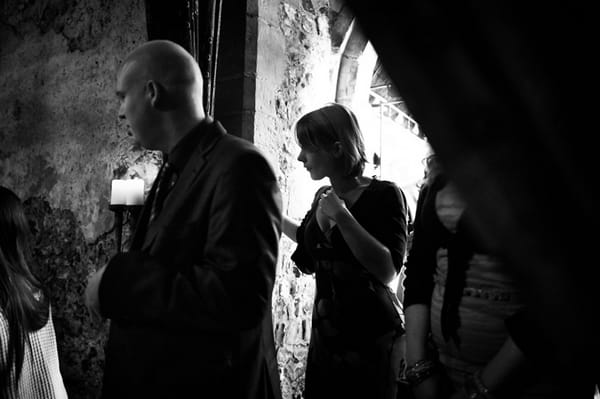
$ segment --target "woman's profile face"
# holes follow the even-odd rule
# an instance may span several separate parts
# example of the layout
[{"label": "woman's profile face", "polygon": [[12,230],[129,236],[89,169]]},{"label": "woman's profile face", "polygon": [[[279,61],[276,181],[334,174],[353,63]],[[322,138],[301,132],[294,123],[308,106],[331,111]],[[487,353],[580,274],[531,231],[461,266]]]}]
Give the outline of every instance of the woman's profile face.
[{"label": "woman's profile face", "polygon": [[313,149],[302,148],[297,159],[304,164],[304,166],[308,171],[313,180],[320,180],[333,174],[336,170],[336,160],[333,154],[319,148]]}]

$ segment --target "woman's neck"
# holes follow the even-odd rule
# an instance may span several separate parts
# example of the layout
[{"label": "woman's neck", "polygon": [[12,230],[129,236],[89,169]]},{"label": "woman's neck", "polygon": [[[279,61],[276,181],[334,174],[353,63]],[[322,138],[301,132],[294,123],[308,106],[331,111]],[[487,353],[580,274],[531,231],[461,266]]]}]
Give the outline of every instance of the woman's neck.
[{"label": "woman's neck", "polygon": [[368,179],[362,176],[356,176],[350,177],[346,176],[340,177],[335,177],[331,176],[330,181],[331,185],[336,193],[340,196],[344,196],[367,182]]}]

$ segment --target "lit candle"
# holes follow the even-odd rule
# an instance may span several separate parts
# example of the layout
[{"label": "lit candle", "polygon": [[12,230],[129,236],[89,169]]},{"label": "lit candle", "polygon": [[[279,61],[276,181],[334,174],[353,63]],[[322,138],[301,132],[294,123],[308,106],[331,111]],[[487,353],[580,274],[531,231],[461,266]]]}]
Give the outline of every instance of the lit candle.
[{"label": "lit candle", "polygon": [[144,180],[137,178],[136,179],[126,180],[128,188],[126,194],[125,205],[143,205],[144,197]]},{"label": "lit candle", "polygon": [[110,205],[143,205],[144,195],[144,181],[141,179],[122,180],[116,179],[112,180]]},{"label": "lit candle", "polygon": [[111,194],[110,205],[124,205],[126,201],[126,185],[125,180],[120,180],[116,179],[112,181],[111,190]]}]

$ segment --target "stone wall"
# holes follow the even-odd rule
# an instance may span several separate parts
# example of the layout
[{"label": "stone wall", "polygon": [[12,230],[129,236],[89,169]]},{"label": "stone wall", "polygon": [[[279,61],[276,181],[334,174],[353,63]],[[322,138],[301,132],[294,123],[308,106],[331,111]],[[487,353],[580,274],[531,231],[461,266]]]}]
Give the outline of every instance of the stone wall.
[{"label": "stone wall", "polygon": [[[315,191],[324,182],[312,182],[307,172],[296,159],[299,151],[292,132],[293,123],[304,113],[335,99],[336,65],[339,61],[332,53],[329,31],[329,7],[327,1],[309,0],[302,1],[286,0],[277,1],[259,0],[257,13],[249,13],[249,18],[257,18],[256,107],[254,118],[254,142],[267,153],[278,172],[278,177],[284,200],[284,212],[300,221],[309,208]],[[300,398],[304,383],[305,363],[310,335],[312,308],[314,296],[314,277],[302,275],[290,259],[295,244],[284,236],[281,241],[281,248],[273,304],[275,332],[283,395],[285,399]]]},{"label": "stone wall", "polygon": [[108,207],[111,178],[138,175],[150,181],[155,177],[156,155],[136,149],[117,117],[118,103],[114,94],[116,72],[123,56],[146,38],[145,14],[143,1],[91,0],[28,1],[6,0],[0,10],[0,184],[11,188],[24,200],[35,238],[35,270],[47,287],[51,297],[63,376],[71,398],[97,398],[101,383],[106,325],[92,325],[83,301],[83,294],[88,276],[98,267],[102,266],[115,251],[114,235],[112,231],[113,216]]},{"label": "stone wall", "polygon": [[[149,188],[156,175],[159,155],[136,147],[117,117],[118,103],[114,95],[115,77],[122,58],[133,48],[147,39],[144,1],[90,0],[26,1],[8,0],[0,7],[0,184],[13,189],[24,201],[35,239],[35,270],[46,285],[51,296],[62,371],[70,398],[97,398],[101,383],[107,325],[93,325],[82,301],[88,276],[115,253],[113,215],[108,208],[111,178],[142,177]],[[252,85],[243,84],[244,96],[253,96],[253,109],[242,109],[243,121],[253,124],[251,139],[267,154],[277,172],[283,195],[285,212],[299,221],[308,209],[314,192],[322,182],[312,182],[296,158],[299,150],[293,137],[292,125],[301,114],[334,99],[338,59],[332,52],[329,34],[329,2],[325,0],[248,0],[245,63],[256,69],[246,77],[256,77]],[[275,332],[284,398],[300,398],[303,386],[305,362],[310,332],[314,282],[313,276],[302,276],[289,258],[295,245],[286,238],[282,238],[277,280],[273,298]],[[129,227],[126,223],[124,239],[128,238]],[[242,133],[251,127],[242,125]]]}]

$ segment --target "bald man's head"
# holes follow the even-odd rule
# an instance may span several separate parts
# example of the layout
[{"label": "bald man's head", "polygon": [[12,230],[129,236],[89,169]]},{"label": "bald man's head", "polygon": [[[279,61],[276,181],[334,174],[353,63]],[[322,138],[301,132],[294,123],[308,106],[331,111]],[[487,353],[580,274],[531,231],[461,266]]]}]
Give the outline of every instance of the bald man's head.
[{"label": "bald man's head", "polygon": [[126,58],[123,64],[124,68],[130,65],[134,67],[140,78],[148,80],[155,80],[165,85],[197,85],[202,88],[202,75],[199,66],[191,54],[181,46],[173,42],[164,40],[156,40],[142,44],[130,53]]},{"label": "bald man's head", "polygon": [[144,43],[127,55],[117,77],[117,95],[121,98],[120,117],[127,120],[135,136],[144,147],[168,152],[175,143],[204,117],[202,88],[203,84],[201,71],[195,59],[181,46],[170,41],[158,40]]}]

